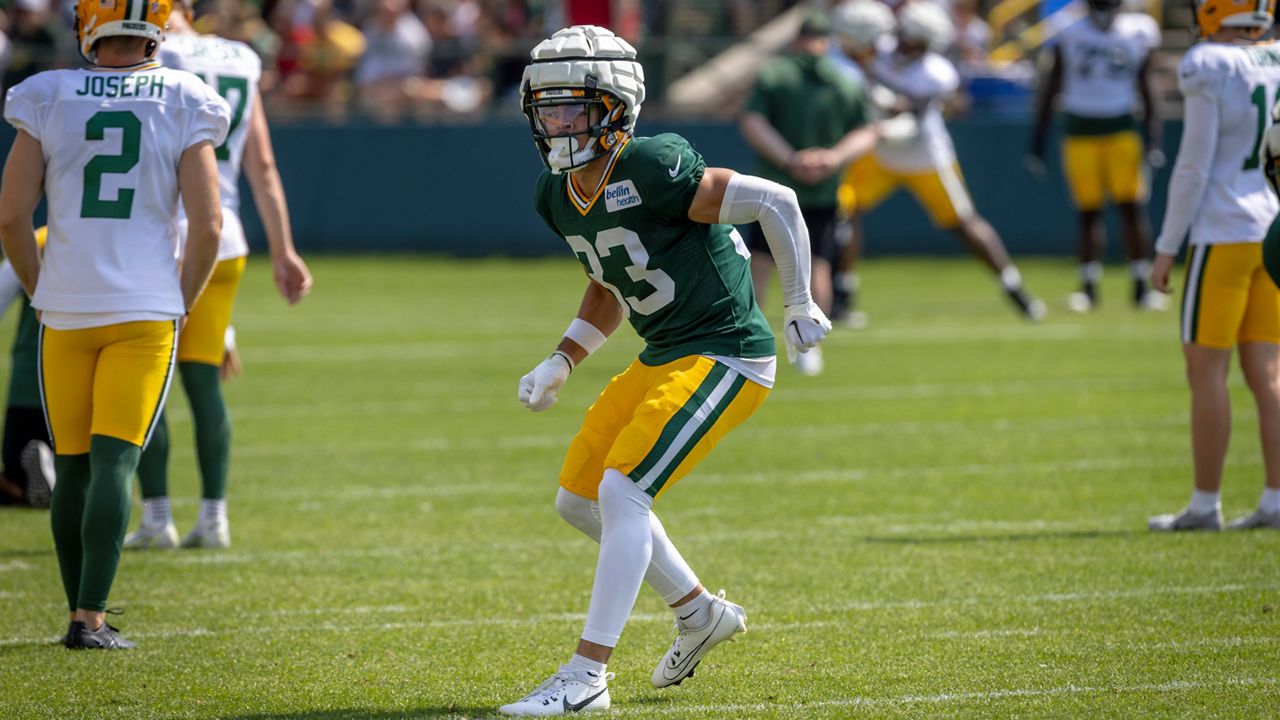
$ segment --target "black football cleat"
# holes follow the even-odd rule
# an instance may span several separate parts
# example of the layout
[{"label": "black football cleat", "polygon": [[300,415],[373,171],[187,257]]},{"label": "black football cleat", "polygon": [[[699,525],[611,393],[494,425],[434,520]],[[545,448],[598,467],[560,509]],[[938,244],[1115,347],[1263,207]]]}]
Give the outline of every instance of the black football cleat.
[{"label": "black football cleat", "polygon": [[120,637],[118,629],[104,622],[102,626],[96,630],[90,630],[83,622],[73,621],[68,631],[66,645],[67,649],[87,649],[124,650],[135,649],[136,643]]}]

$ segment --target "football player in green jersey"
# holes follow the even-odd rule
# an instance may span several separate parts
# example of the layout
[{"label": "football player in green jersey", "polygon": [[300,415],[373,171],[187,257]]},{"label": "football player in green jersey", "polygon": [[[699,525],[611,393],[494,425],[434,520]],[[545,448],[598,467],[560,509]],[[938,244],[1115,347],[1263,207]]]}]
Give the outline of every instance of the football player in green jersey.
[{"label": "football player in green jersey", "polygon": [[563,518],[601,545],[585,627],[573,658],[524,698],[500,708],[503,714],[545,716],[609,708],[607,663],[645,580],[674,610],[678,635],[651,676],[656,688],[682,683],[712,648],[746,629],[746,614],[740,606],[708,592],[673,545],[650,507],[701,460],[728,431],[751,415],[768,394],[776,369],[774,338],[753,297],[748,252],[732,224],[760,223],[782,279],[787,352],[806,352],[824,339],[832,326],[810,297],[809,238],[794,192],[774,182],[706,166],[701,156],[680,136],[634,137],[635,122],[645,95],[643,71],[630,44],[597,26],[576,26],[559,31],[534,49],[522,82],[522,105],[546,169],[537,182],[535,207],[553,231],[566,241],[590,277],[582,303],[555,351],[519,382],[518,400],[535,413],[550,408],[573,369],[601,346],[625,316],[646,344],[638,359],[612,380],[589,410],[563,461],[556,507]]}]

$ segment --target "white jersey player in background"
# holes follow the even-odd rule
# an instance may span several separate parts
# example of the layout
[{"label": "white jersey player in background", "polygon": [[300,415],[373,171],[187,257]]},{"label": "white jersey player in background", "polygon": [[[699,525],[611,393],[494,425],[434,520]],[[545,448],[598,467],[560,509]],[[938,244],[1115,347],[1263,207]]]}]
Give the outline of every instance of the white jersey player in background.
[{"label": "white jersey player in background", "polygon": [[[954,29],[947,11],[929,0],[910,0],[899,10],[896,38],[884,37],[874,51],[851,56],[862,66],[868,80],[891,91],[894,97],[886,112],[894,116],[880,123],[880,139],[875,151],[849,166],[840,194],[844,212],[862,214],[870,211],[893,192],[905,186],[925,210],[936,227],[951,231],[998,276],[1006,295],[1026,318],[1039,321],[1046,313],[1044,304],[1025,291],[1020,274],[995,229],[975,210],[962,177],[953,146],[942,115],[943,104],[959,89],[960,77],[953,64],[940,54],[952,40]],[[852,29],[862,18],[855,16],[834,23],[841,38],[863,40]]]},{"label": "white jersey player in background", "polygon": [[[171,379],[179,324],[196,303],[216,261],[221,219],[214,148],[224,142],[231,115],[227,103],[192,74],[159,66],[154,60],[170,11],[170,0],[79,0],[75,8],[80,52],[93,68],[41,72],[9,90],[3,114],[18,130],[0,184],[0,241],[40,317],[39,379],[54,448],[58,480],[51,502],[51,525],[71,619],[64,642],[67,648],[127,649],[133,646],[105,622],[105,612],[129,518],[131,478],[165,399]],[[32,227],[32,216],[43,194],[48,206],[48,238],[41,259]],[[180,195],[189,219],[185,256],[181,260],[176,222]]]},{"label": "white jersey player in background", "polygon": [[[178,368],[191,410],[203,495],[196,527],[181,540],[182,547],[225,547],[231,544],[226,502],[231,443],[231,424],[220,386],[220,369],[227,358],[234,358],[234,345],[225,346],[235,296],[249,250],[240,218],[239,180],[242,161],[267,236],[278,290],[289,303],[297,303],[310,289],[312,280],[306,265],[294,248],[283,187],[276,166],[258,88],[262,64],[255,52],[243,43],[193,33],[185,0],[178,0],[170,20],[169,34],[159,56],[163,65],[194,72],[229,102],[233,114],[226,142],[216,148],[224,220],[217,265],[209,285],[178,340]],[[126,538],[126,548],[172,548],[179,543],[168,500],[167,466],[169,450],[167,423],[162,415],[154,437],[138,467],[144,510],[140,528]]]},{"label": "white jersey player in background", "polygon": [[[1151,86],[1151,51],[1161,43],[1160,27],[1150,15],[1119,11],[1123,0],[1088,0],[1088,14],[1066,27],[1054,40],[1050,66],[1039,101],[1031,148],[1026,164],[1037,179],[1043,178],[1049,130],[1055,98],[1064,116],[1063,167],[1079,220],[1077,249],[1080,266],[1080,289],[1068,296],[1068,307],[1075,312],[1090,312],[1098,302],[1105,239],[1102,209],[1109,198],[1115,205],[1122,221],[1124,248],[1133,281],[1132,302],[1140,309],[1164,309],[1167,297],[1149,290],[1151,232],[1146,210],[1148,191],[1147,165],[1157,169],[1165,164],[1160,146],[1161,126]],[[1139,135],[1136,111],[1141,110],[1144,132]]]},{"label": "white jersey player in background", "polygon": [[1280,92],[1280,45],[1258,41],[1274,21],[1275,0],[1255,0],[1244,5],[1227,0],[1197,0],[1195,8],[1199,31],[1206,40],[1190,48],[1179,66],[1179,85],[1185,97],[1184,131],[1169,188],[1169,198],[1152,273],[1152,287],[1167,292],[1171,268],[1188,233],[1190,246],[1181,317],[1183,348],[1191,394],[1191,419],[1194,490],[1188,507],[1178,514],[1151,517],[1148,527],[1158,531],[1222,529],[1220,488],[1232,421],[1227,379],[1233,346],[1239,348],[1241,369],[1257,406],[1266,484],[1257,511],[1231,523],[1230,528],[1280,527],[1280,291],[1263,268],[1262,243],[1280,208],[1263,172],[1261,154],[1271,108]]}]

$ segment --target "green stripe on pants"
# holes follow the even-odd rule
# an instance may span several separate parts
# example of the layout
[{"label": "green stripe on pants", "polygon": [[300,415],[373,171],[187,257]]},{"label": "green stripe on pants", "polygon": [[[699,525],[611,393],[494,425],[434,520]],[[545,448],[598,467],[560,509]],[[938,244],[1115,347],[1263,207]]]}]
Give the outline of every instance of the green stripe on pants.
[{"label": "green stripe on pants", "polygon": [[714,407],[705,419],[662,472],[644,491],[654,498],[688,455],[698,444],[719,419],[723,413],[734,401],[747,380],[744,376],[737,375],[729,389]]},{"label": "green stripe on pants", "polygon": [[728,371],[728,367],[720,363],[716,363],[692,395],[667,423],[664,427],[653,447],[645,457],[629,475],[634,481],[639,482],[663,456],[667,450],[721,380]]}]

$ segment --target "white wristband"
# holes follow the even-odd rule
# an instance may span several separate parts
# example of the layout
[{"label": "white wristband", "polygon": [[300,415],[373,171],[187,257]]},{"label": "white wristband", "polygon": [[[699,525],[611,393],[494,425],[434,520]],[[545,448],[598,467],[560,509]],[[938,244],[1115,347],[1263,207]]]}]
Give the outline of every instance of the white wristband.
[{"label": "white wristband", "polygon": [[224,349],[229,352],[236,350],[236,332],[234,326],[228,325],[224,334]]},{"label": "white wristband", "polygon": [[592,324],[579,318],[575,318],[570,324],[564,333],[564,337],[570,339],[584,349],[590,355],[600,348],[608,337]]}]

